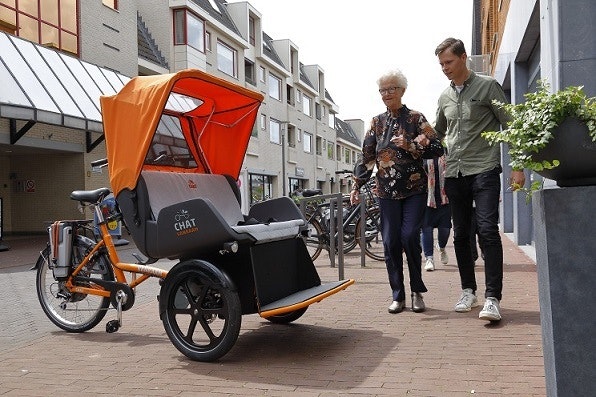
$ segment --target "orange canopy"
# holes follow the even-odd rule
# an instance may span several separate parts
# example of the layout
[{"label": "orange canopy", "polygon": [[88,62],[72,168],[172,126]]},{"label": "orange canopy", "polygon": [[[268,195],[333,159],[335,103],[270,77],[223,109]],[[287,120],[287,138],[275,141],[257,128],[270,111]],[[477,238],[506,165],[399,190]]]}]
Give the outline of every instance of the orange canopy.
[{"label": "orange canopy", "polygon": [[195,69],[188,69],[172,74],[135,77],[128,82],[117,95],[100,97],[107,152],[110,182],[115,196],[124,188],[134,189],[142,169],[173,170],[184,172],[227,174],[238,179],[259,106],[263,98],[261,94]]}]

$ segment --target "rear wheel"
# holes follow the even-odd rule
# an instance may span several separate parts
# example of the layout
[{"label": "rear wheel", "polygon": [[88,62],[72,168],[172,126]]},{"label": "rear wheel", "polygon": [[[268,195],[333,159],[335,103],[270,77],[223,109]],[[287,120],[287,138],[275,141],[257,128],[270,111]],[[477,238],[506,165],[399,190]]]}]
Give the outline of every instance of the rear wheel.
[{"label": "rear wheel", "polygon": [[[380,212],[378,208],[374,208],[366,211],[365,222],[365,238],[364,249],[367,256],[376,260],[383,261],[384,259],[384,249],[380,224]],[[361,237],[362,231],[361,218],[357,223],[355,232],[357,244],[361,244]]]},{"label": "rear wheel", "polygon": [[165,280],[160,293],[160,300],[164,299],[165,308],[161,316],[165,330],[170,340],[179,351],[192,360],[208,362],[216,360],[224,355],[232,348],[238,337],[241,324],[241,303],[238,295],[224,276],[219,276],[220,280],[215,280],[213,273],[203,271],[200,264],[193,262],[172,269]]},{"label": "rear wheel", "polygon": [[[84,332],[96,326],[104,317],[110,304],[110,299],[106,297],[70,292],[65,285],[65,281],[57,281],[53,275],[53,265],[49,258],[50,248],[48,245],[42,252],[36,263],[37,272],[36,281],[37,296],[44,312],[55,325],[68,332]],[[112,281],[114,280],[113,272],[108,260],[105,256],[99,255],[84,269],[78,274],[82,276]],[[71,270],[77,267],[83,258],[86,252],[92,248],[94,244],[90,239],[80,236],[75,236],[71,261]]]},{"label": "rear wheel", "polygon": [[317,219],[312,218],[308,224],[308,236],[304,237],[304,241],[310,256],[313,261],[317,259],[325,246],[325,240],[323,228]]}]

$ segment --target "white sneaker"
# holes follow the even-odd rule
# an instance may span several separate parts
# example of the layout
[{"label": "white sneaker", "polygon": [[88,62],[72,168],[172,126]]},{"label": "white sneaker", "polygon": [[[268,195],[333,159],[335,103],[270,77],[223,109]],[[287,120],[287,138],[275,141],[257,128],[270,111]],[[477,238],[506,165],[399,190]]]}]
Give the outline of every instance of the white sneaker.
[{"label": "white sneaker", "polygon": [[448,262],[448,256],[445,248],[439,248],[440,253],[441,257],[441,263],[443,264],[447,264]]},{"label": "white sneaker", "polygon": [[499,300],[493,297],[487,297],[483,308],[479,314],[479,319],[490,321],[500,321],[501,319],[500,311]]},{"label": "white sneaker", "polygon": [[426,260],[424,269],[427,271],[434,271],[435,269],[433,258],[434,257],[427,257]]},{"label": "white sneaker", "polygon": [[455,312],[469,312],[472,307],[478,306],[478,301],[476,296],[471,288],[467,288],[463,290],[459,300],[458,301],[455,306]]}]

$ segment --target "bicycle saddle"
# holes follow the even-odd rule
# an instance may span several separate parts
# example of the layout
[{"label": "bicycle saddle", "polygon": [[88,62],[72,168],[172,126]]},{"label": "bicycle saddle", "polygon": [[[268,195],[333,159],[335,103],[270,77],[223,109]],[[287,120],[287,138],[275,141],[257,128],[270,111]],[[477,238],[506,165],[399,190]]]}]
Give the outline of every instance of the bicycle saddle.
[{"label": "bicycle saddle", "polygon": [[78,190],[71,192],[70,199],[82,202],[96,203],[102,201],[106,196],[110,194],[110,188],[98,188],[100,189],[86,191],[82,190]]},{"label": "bicycle saddle", "polygon": [[302,191],[302,196],[305,197],[310,197],[323,194],[321,189],[308,189]]}]

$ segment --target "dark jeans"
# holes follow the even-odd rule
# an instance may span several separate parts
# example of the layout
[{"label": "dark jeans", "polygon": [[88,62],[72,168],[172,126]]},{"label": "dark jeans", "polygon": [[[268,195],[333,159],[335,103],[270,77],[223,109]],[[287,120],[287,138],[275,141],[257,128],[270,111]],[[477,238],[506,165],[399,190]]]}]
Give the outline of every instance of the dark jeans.
[{"label": "dark jeans", "polygon": [[470,239],[472,216],[474,215],[473,200],[475,204],[475,217],[479,239],[482,243],[485,265],[485,297],[494,297],[500,300],[502,296],[503,264],[503,249],[498,225],[499,219],[500,173],[500,166],[494,169],[480,174],[455,178],[446,178],[445,188],[451,207],[453,226],[453,240],[461,281],[462,289],[470,288],[476,292],[477,286],[474,269]]},{"label": "dark jeans", "polygon": [[[423,250],[425,257],[433,257],[434,251],[434,244],[433,227],[422,227],[422,242]],[[450,237],[451,228],[447,228],[437,227],[437,236],[438,244],[439,248],[445,248],[448,241],[449,235]]]},{"label": "dark jeans", "polygon": [[411,292],[426,292],[427,288],[422,281],[420,232],[426,204],[426,194],[418,194],[402,199],[380,199],[381,230],[383,241],[385,259],[393,301],[405,301],[405,294],[402,252],[405,252],[408,264]]}]

